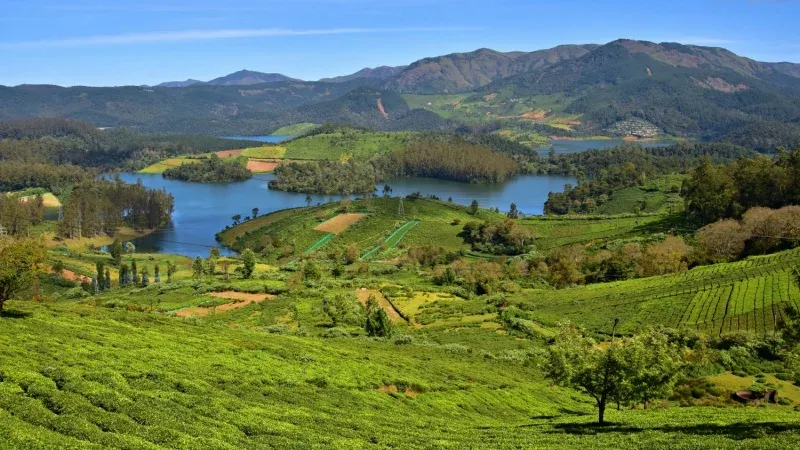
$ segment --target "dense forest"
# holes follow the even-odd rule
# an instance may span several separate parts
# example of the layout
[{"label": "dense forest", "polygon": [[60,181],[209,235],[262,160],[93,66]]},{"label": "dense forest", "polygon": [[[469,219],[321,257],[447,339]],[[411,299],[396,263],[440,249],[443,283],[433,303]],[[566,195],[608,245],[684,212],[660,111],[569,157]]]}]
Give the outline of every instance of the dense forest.
[{"label": "dense forest", "polygon": [[329,195],[336,194],[350,195],[348,194],[372,193],[379,178],[377,171],[372,163],[350,160],[345,162],[335,161],[323,161],[303,163],[289,163],[278,166],[274,171],[275,179],[269,182],[269,188],[282,191],[325,194]]},{"label": "dense forest", "polygon": [[253,174],[246,166],[246,159],[237,158],[232,161],[224,161],[215,154],[212,154],[209,158],[205,158],[188,161],[181,165],[167,169],[163,173],[163,178],[174,179],[183,181],[213,183],[222,183],[242,181],[252,178]]},{"label": "dense forest", "polygon": [[780,208],[784,206],[800,204],[800,146],[793,151],[779,150],[774,157],[761,155],[750,158],[743,158],[724,166],[714,165],[710,158],[703,158],[698,166],[684,184],[683,193],[687,206],[687,211],[701,221],[707,223],[723,218],[739,218],[746,210],[756,207]]},{"label": "dense forest", "polygon": [[28,235],[32,226],[37,225],[43,221],[44,217],[44,209],[43,198],[41,194],[32,195],[22,199],[15,195],[11,195],[0,193],[0,228],[3,234],[23,236]]},{"label": "dense forest", "polygon": [[487,147],[470,143],[464,140],[455,139],[441,140],[424,139],[410,142],[407,148],[392,153],[381,160],[379,164],[387,175],[405,177],[427,177],[474,183],[496,183],[504,181],[517,173],[517,164],[512,158],[505,154],[493,151]]},{"label": "dense forest", "polygon": [[646,180],[655,176],[689,170],[697,165],[703,157],[712,162],[725,163],[744,157],[755,156],[755,152],[731,144],[703,143],[698,144],[681,143],[666,147],[643,148],[634,144],[627,144],[604,150],[591,150],[579,153],[552,155],[548,161],[549,173],[573,174],[578,180],[578,186],[569,186],[561,193],[550,193],[544,211],[549,214],[591,213],[608,200],[613,191],[624,188],[642,185]]},{"label": "dense forest", "polygon": [[21,161],[29,163],[70,164],[103,170],[135,171],[166,158],[184,154],[194,154],[241,148],[252,145],[252,141],[239,141],[199,135],[148,135],[129,129],[100,130],[86,122],[64,119],[31,119],[18,121],[0,122],[0,161]]},{"label": "dense forest", "polygon": [[63,219],[58,224],[58,232],[61,236],[70,238],[91,237],[103,233],[113,235],[118,227],[125,225],[138,229],[153,229],[170,222],[174,201],[172,195],[162,190],[149,189],[140,184],[126,184],[118,179],[113,181],[101,180],[85,181],[75,186],[63,205]]}]

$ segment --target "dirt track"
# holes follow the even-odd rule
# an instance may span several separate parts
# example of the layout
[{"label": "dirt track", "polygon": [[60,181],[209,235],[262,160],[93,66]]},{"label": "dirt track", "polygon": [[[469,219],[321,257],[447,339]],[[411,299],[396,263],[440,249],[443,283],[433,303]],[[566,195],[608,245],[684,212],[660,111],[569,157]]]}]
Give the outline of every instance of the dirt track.
[{"label": "dirt track", "polygon": [[384,296],[380,291],[363,288],[356,290],[356,294],[362,305],[366,306],[368,300],[371,295],[374,295],[377,300],[379,305],[386,311],[391,321],[396,323],[405,321],[389,301]]},{"label": "dirt track", "polygon": [[181,309],[176,312],[176,316],[181,317],[204,317],[208,315],[213,311],[215,313],[223,313],[230,310],[242,308],[252,303],[259,303],[270,298],[274,298],[274,296],[269,294],[253,294],[230,291],[223,292],[213,292],[206,295],[217,298],[231,299],[240,301],[222,304],[215,308],[199,307],[193,307]]}]

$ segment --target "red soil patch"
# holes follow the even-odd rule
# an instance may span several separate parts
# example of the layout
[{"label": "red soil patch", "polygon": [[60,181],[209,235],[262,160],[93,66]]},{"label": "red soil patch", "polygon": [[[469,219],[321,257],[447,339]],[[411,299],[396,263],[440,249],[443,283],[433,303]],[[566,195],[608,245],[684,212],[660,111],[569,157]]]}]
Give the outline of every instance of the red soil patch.
[{"label": "red soil patch", "polygon": [[388,300],[383,295],[380,291],[361,288],[356,291],[357,298],[365,307],[370,296],[375,296],[380,306],[386,311],[389,318],[392,322],[405,322],[398,312]]},{"label": "red soil patch", "polygon": [[229,158],[236,157],[240,156],[243,151],[243,149],[238,149],[236,150],[229,150],[221,151],[217,152],[217,156],[220,158]]},{"label": "red soil patch", "polygon": [[79,283],[86,282],[91,282],[91,278],[81,275],[79,275],[72,271],[64,269],[60,275],[63,278],[72,281],[81,282]]},{"label": "red soil patch", "polygon": [[344,231],[352,225],[362,219],[366,214],[354,213],[349,213],[347,214],[340,214],[322,223],[315,228],[315,230],[329,233],[338,234]]},{"label": "red soil patch", "polygon": [[540,120],[545,118],[545,113],[541,112],[529,112],[521,115],[521,117],[525,119]]},{"label": "red soil patch", "polygon": [[378,391],[384,393],[388,394],[391,393],[397,393],[398,391],[397,386],[393,385],[385,385],[378,388]]},{"label": "red soil patch", "polygon": [[384,118],[388,119],[389,117],[388,113],[386,112],[382,103],[382,100],[379,98],[377,101],[377,107],[380,113]]},{"label": "red soil patch", "polygon": [[176,316],[181,317],[192,317],[190,316],[203,317],[208,315],[213,311],[216,313],[222,313],[230,310],[242,308],[252,303],[259,303],[270,298],[274,298],[274,295],[266,294],[253,294],[230,291],[224,292],[213,292],[206,295],[217,298],[233,299],[238,301],[220,305],[215,308],[201,307],[192,307],[182,309],[176,312]]},{"label": "red soil patch", "polygon": [[257,160],[250,159],[247,163],[247,168],[253,172],[270,172],[280,165],[280,162],[271,161]]}]

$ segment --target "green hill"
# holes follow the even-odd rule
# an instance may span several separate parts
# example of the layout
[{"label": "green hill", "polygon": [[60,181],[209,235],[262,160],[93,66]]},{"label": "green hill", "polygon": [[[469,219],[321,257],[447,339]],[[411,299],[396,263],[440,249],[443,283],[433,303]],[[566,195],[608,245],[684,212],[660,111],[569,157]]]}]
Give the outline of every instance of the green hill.
[{"label": "green hill", "polygon": [[286,149],[284,159],[293,159],[338,160],[343,154],[359,160],[367,160],[377,155],[386,154],[405,147],[409,140],[414,137],[416,133],[396,132],[375,132],[345,127],[336,127],[327,132],[314,133],[294,139],[283,144]]},{"label": "green hill", "polygon": [[646,326],[659,326],[696,329],[714,335],[728,332],[749,331],[762,335],[775,329],[784,316],[786,306],[800,306],[800,292],[794,281],[793,270],[800,265],[800,250],[791,250],[776,254],[753,257],[737,262],[698,267],[688,271],[664,276],[593,285],[560,290],[530,292],[514,300],[513,304],[530,311],[530,317],[547,324],[554,325],[559,321],[566,319],[609,334],[615,317],[620,319],[620,329],[624,332],[634,332]]},{"label": "green hill", "polygon": [[581,115],[580,121],[585,132],[605,132],[621,121],[634,118],[647,121],[666,134],[690,136],[719,137],[747,124],[766,122],[792,122],[800,118],[800,78],[782,73],[770,65],[739,57],[723,49],[619,40],[597,48],[581,57],[497,81],[485,87],[480,95],[497,92],[503,98],[537,98],[544,95],[566,95],[572,100],[561,109],[564,113]]},{"label": "green hill", "polygon": [[[470,215],[464,206],[430,199],[403,200],[404,215],[398,215],[400,198],[376,198],[366,203],[363,199],[352,202],[348,212],[365,214],[364,218],[337,235],[323,248],[341,247],[356,243],[361,255],[373,249],[405,223],[413,219],[421,222],[402,237],[404,245],[413,246],[429,245],[440,246],[451,251],[457,251],[464,246],[463,239],[458,236],[463,227],[452,223],[462,224],[466,221],[505,217],[501,214],[483,211],[476,216]],[[292,254],[300,254],[326,236],[327,232],[314,229],[320,224],[343,213],[341,205],[336,202],[324,205],[278,211],[244,223],[219,233],[218,237],[224,245],[240,250],[248,248],[261,252],[269,246],[280,248],[288,245]]]},{"label": "green hill", "polygon": [[298,136],[309,132],[320,126],[318,124],[310,123],[297,123],[282,127],[272,132],[271,135],[276,136]]}]

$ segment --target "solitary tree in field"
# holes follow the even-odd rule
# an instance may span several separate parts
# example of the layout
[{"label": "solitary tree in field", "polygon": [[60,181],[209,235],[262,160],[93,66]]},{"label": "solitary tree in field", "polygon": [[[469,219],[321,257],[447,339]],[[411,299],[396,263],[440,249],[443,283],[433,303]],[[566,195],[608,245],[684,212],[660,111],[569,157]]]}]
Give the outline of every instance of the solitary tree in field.
[{"label": "solitary tree in field", "polygon": [[156,263],[154,267],[154,281],[155,283],[159,283],[161,282],[160,273],[160,264]]},{"label": "solitary tree in field", "polygon": [[105,290],[106,285],[105,284],[105,270],[103,262],[96,262],[96,272],[97,270],[96,278],[99,290]]},{"label": "solitary tree in field", "polygon": [[204,269],[203,260],[198,256],[197,256],[193,263],[193,273],[195,278],[199,278],[203,275]]},{"label": "solitary tree in field", "polygon": [[119,240],[115,239],[109,247],[109,252],[113,259],[116,266],[119,266],[121,262],[121,258],[123,251],[123,246]]},{"label": "solitary tree in field", "polygon": [[651,400],[665,396],[669,393],[676,380],[681,362],[681,356],[674,347],[670,346],[663,334],[653,332],[646,336],[614,340],[612,331],[612,340],[607,346],[602,346],[591,338],[585,336],[574,326],[567,324],[563,328],[554,345],[548,348],[548,359],[543,368],[546,376],[559,385],[574,388],[587,394],[595,400],[598,411],[598,424],[605,424],[605,409],[609,403],[647,403]]},{"label": "solitary tree in field", "polygon": [[142,276],[141,283],[142,287],[147,287],[149,284],[149,271],[147,267],[145,266],[142,270]]},{"label": "solitary tree in field", "polygon": [[358,261],[359,257],[359,253],[357,245],[355,243],[351,243],[345,248],[344,253],[344,257],[345,263],[349,265],[354,263]]},{"label": "solitary tree in field", "polygon": [[174,275],[177,269],[176,265],[171,261],[167,261],[167,283],[171,283],[173,279],[173,275]]},{"label": "solitary tree in field", "polygon": [[256,254],[249,248],[244,250],[242,254],[243,264],[242,272],[245,278],[251,278],[254,272],[256,265]]},{"label": "solitary tree in field", "polygon": [[124,243],[124,252],[129,255],[135,253],[136,249],[134,244],[129,241]]},{"label": "solitary tree in field", "polygon": [[46,256],[46,249],[40,240],[29,238],[17,239],[5,236],[0,236],[0,312],[2,312],[5,304],[12,296],[31,284],[31,282],[39,276]]},{"label": "solitary tree in field", "polygon": [[240,221],[242,216],[240,214],[236,214],[231,217],[232,220],[234,225],[238,225]]},{"label": "solitary tree in field", "polygon": [[138,270],[137,265],[135,260],[132,260],[131,265],[131,282],[134,284],[138,283]]},{"label": "solitary tree in field", "polygon": [[469,214],[476,215],[479,210],[479,204],[477,200],[473,200],[468,210]]},{"label": "solitary tree in field", "polygon": [[259,212],[259,208],[256,207],[252,209],[252,213],[251,217],[254,219],[258,217]]},{"label": "solitary tree in field", "polygon": [[365,330],[369,336],[378,337],[386,337],[390,336],[392,331],[391,327],[391,323],[386,312],[379,304],[374,295],[370,295],[367,301],[366,312]]},{"label": "solitary tree in field", "polygon": [[518,211],[516,203],[511,202],[510,209],[507,215],[510,218],[515,219],[519,218],[520,213]]}]

